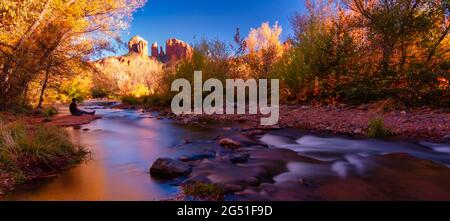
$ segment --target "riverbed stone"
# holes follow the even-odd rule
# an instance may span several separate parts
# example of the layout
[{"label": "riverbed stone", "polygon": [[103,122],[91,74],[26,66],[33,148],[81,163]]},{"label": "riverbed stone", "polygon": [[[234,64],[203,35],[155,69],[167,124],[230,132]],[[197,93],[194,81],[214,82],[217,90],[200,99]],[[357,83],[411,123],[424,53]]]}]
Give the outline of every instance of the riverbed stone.
[{"label": "riverbed stone", "polygon": [[158,158],[153,164],[150,169],[150,173],[152,176],[164,178],[173,178],[181,176],[185,176],[191,173],[192,169],[192,168],[189,164],[182,162],[181,161],[168,158]]},{"label": "riverbed stone", "polygon": [[239,163],[244,163],[248,162],[249,158],[250,158],[250,154],[248,153],[235,153],[230,156],[230,160],[231,162],[236,164]]},{"label": "riverbed stone", "polygon": [[189,155],[184,155],[180,157],[179,158],[180,161],[186,162],[200,160],[214,158],[216,157],[216,155],[215,151],[209,151],[211,152],[206,152]]},{"label": "riverbed stone", "polygon": [[237,149],[243,146],[242,143],[237,141],[230,138],[223,138],[218,141],[219,145],[224,146],[222,147],[233,149]]},{"label": "riverbed stone", "polygon": [[444,141],[450,143],[450,134],[447,135],[443,137]]}]

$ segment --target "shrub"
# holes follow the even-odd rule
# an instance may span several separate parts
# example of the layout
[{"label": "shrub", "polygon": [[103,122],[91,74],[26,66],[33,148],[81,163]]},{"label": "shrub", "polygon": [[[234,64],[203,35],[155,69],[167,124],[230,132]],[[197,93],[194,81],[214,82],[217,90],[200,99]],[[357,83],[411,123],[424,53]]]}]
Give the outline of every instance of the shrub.
[{"label": "shrub", "polygon": [[369,122],[368,131],[368,137],[373,138],[385,138],[390,136],[394,134],[388,129],[386,127],[385,129],[384,122],[382,119],[373,119]]},{"label": "shrub", "polygon": [[140,98],[130,95],[126,96],[122,96],[121,99],[122,103],[126,104],[135,105],[140,105],[144,102],[142,102],[142,98]]},{"label": "shrub", "polygon": [[42,115],[47,118],[49,118],[50,117],[58,114],[58,112],[57,108],[56,108],[53,106],[48,106],[50,107],[45,107],[42,111]]},{"label": "shrub", "polygon": [[153,107],[167,107],[171,105],[172,96],[169,94],[153,94],[155,95],[150,95],[143,97],[143,105],[150,108]]},{"label": "shrub", "polygon": [[217,200],[219,201],[224,199],[225,194],[225,190],[216,184],[207,183],[203,183],[198,181],[195,181],[188,184],[186,184],[182,186],[184,194],[188,196],[192,196],[198,199],[205,200]]},{"label": "shrub", "polygon": [[121,99],[123,103],[132,105],[137,106],[143,106],[144,108],[161,107],[166,107],[170,106],[172,98],[170,94],[166,93],[162,94],[154,94],[140,97],[132,96],[134,95],[123,96]]},{"label": "shrub", "polygon": [[99,88],[94,88],[92,91],[92,97],[95,98],[108,98],[109,96],[109,94],[107,90]]},{"label": "shrub", "polygon": [[51,126],[46,126],[42,125],[30,128],[22,121],[5,124],[0,121],[0,164],[5,165],[5,169],[13,173],[30,172],[55,171],[79,162],[84,158],[87,153],[84,149],[76,145],[72,142],[69,134],[62,128]]}]

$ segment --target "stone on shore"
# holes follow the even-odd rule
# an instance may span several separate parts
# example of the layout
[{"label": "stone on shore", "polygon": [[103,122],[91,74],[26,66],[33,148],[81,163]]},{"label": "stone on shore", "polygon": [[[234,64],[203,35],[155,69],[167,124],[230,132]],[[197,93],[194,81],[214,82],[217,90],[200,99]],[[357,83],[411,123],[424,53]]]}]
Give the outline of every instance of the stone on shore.
[{"label": "stone on shore", "polygon": [[164,178],[173,178],[183,176],[185,176],[191,173],[192,169],[190,165],[180,161],[168,158],[158,158],[153,164],[150,169],[150,173],[152,176]]}]

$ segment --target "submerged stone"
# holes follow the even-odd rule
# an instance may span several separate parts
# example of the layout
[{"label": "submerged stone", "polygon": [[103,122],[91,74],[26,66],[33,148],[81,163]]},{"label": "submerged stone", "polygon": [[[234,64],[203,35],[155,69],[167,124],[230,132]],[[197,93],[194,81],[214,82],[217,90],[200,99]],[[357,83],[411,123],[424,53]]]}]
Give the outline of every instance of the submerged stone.
[{"label": "submerged stone", "polygon": [[243,146],[241,143],[230,138],[224,138],[220,139],[218,143],[222,146],[228,148],[235,149],[239,148]]},{"label": "submerged stone", "polygon": [[190,165],[177,160],[172,159],[168,158],[158,158],[153,164],[150,169],[150,173],[152,176],[164,178],[173,178],[181,176],[185,176],[189,174],[192,170],[191,166]]}]

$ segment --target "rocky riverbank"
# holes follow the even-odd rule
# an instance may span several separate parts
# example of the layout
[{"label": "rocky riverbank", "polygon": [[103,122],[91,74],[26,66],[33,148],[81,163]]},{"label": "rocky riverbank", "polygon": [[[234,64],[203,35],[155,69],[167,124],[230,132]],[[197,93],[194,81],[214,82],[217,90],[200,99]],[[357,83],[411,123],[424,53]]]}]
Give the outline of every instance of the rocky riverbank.
[{"label": "rocky riverbank", "polygon": [[314,106],[298,105],[282,105],[280,108],[280,119],[278,125],[267,127],[260,126],[260,115],[186,115],[174,116],[169,109],[165,109],[160,113],[160,118],[166,117],[173,118],[185,124],[196,124],[207,121],[222,122],[237,122],[241,124],[243,128],[257,128],[261,129],[282,128],[297,128],[312,131],[360,137],[367,137],[369,124],[373,119],[381,119],[384,123],[385,128],[392,132],[392,135],[397,138],[411,140],[423,140],[437,142],[450,142],[450,113],[444,109],[417,108],[405,109],[387,109],[382,104],[376,103],[376,104],[356,106],[339,105],[335,106],[331,105],[318,105]]}]

